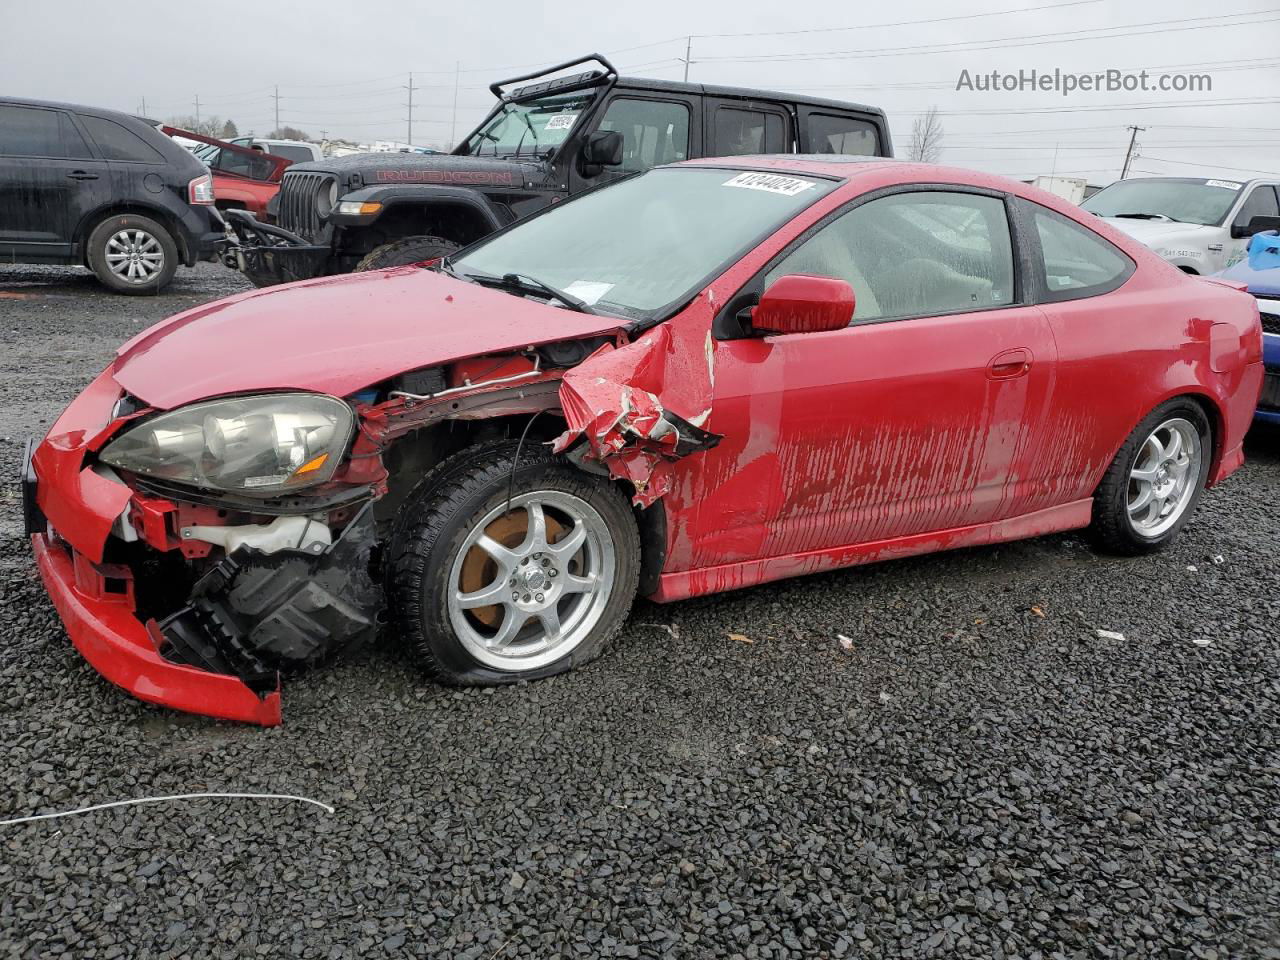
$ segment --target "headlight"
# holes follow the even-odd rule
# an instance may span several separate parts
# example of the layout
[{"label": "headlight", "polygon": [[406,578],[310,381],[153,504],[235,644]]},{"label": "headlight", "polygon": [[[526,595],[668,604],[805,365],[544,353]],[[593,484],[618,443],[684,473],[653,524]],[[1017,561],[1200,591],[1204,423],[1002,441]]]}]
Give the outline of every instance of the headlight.
[{"label": "headlight", "polygon": [[347,402],[320,394],[278,394],[199,403],[157,416],[127,430],[101,450],[100,459],[113,466],[139,474],[249,496],[268,497],[328,481],[338,467],[352,432],[353,414]]},{"label": "headlight", "polygon": [[336,209],[339,214],[353,216],[370,215],[378,213],[382,207],[381,202],[366,202],[345,200],[338,203]]}]

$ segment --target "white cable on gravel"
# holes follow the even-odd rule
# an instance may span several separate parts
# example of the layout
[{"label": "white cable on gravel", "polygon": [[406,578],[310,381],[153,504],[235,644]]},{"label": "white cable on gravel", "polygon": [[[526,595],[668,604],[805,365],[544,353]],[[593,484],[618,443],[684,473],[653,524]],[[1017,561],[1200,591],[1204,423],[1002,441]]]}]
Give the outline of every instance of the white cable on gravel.
[{"label": "white cable on gravel", "polygon": [[301,796],[272,794],[220,792],[201,792],[172,795],[148,797],[98,804],[61,812],[26,816],[12,819],[0,820],[0,827],[41,820],[52,819],[81,814],[104,809],[133,805],[179,800],[210,798],[234,798],[296,801],[314,805],[331,814],[335,812],[335,808],[319,801]]}]

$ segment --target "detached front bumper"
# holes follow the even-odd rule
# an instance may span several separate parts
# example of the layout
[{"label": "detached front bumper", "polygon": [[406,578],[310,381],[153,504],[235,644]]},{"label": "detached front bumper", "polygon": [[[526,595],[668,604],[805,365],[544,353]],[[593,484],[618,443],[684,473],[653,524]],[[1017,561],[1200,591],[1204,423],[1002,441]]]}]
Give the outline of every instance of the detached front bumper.
[{"label": "detached front bumper", "polygon": [[325,274],[332,252],[330,246],[310,243],[303,237],[277,226],[260,222],[250,212],[239,210],[226,210],[224,216],[229,230],[222,242],[221,259],[226,266],[244,273],[255,285],[264,286],[307,279]]},{"label": "detached front bumper", "polygon": [[[109,471],[95,465],[96,453],[122,425],[113,412],[122,393],[107,370],[73,401],[40,444],[29,443],[20,469],[24,520],[42,580],[74,646],[102,675],[140,699],[183,711],[267,726],[282,722],[279,676],[269,663],[251,673],[241,669],[257,650],[321,655],[372,629],[380,597],[366,573],[372,531],[371,510],[360,511],[329,549],[302,556],[289,550],[261,555],[242,547],[198,579],[190,596],[178,592],[156,604],[156,588],[133,567],[167,555],[181,566],[183,540],[181,514],[194,508],[133,490]],[[229,636],[234,643],[243,642],[249,654],[226,667],[217,657],[216,639]]]},{"label": "detached front bumper", "polygon": [[237,677],[213,673],[168,661],[159,653],[159,635],[152,620],[145,626],[134,614],[133,579],[127,568],[99,566],[46,534],[34,534],[31,541],[42,580],[74,646],[99,673],[141,700],[183,711],[265,726],[280,725],[282,716],[280,689],[260,697]]}]

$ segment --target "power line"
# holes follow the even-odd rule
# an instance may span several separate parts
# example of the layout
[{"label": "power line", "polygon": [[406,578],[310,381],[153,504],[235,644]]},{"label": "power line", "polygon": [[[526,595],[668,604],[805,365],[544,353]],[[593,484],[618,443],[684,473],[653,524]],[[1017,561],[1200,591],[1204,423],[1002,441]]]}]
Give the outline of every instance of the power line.
[{"label": "power line", "polygon": [[[1140,35],[1254,25],[1280,20],[1278,16],[1247,22],[1226,23],[1205,21],[1220,21],[1226,17],[1256,16],[1272,11],[1250,11],[1240,13],[1129,24],[1075,31],[1019,35],[1002,38],[917,45],[892,48],[882,47],[812,53],[770,54],[705,57],[707,62],[804,62],[816,60],[865,59],[895,56],[908,53],[923,55],[943,53],[966,53],[990,49],[1002,49],[1096,40],[1113,39]],[[1197,25],[1178,27],[1161,27],[1170,22]],[[1125,33],[1107,33],[1107,31],[1126,30],[1136,27],[1140,29]],[[990,46],[971,46],[984,43]]]},{"label": "power line", "polygon": [[1203,163],[1171,160],[1142,154],[1143,159],[1183,166],[1205,167],[1246,172],[1250,172],[1274,175],[1275,171],[1262,170],[1258,168],[1244,168],[1216,163]]},{"label": "power line", "polygon": [[774,37],[818,33],[829,33],[903,26],[928,25],[939,23],[961,21],[1080,6],[1102,2],[1102,0],[1068,0],[1068,2],[1054,3],[1038,6],[1030,6],[990,12],[870,24],[861,24],[854,26],[826,28],[810,28],[794,30],[709,34],[695,34],[694,37],[710,39],[754,37],[765,36]]}]

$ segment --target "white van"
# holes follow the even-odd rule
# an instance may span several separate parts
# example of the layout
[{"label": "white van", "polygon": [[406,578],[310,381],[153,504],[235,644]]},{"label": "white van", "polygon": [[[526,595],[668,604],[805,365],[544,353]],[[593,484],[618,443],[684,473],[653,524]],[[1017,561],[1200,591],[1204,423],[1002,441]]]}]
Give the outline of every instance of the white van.
[{"label": "white van", "polygon": [[1130,178],[1113,183],[1084,201],[1080,206],[1130,235],[1187,273],[1208,275],[1222,270],[1243,259],[1249,238],[1260,229],[1275,229],[1275,224],[1250,226],[1253,217],[1280,217],[1280,179],[1245,180],[1174,177]]}]

